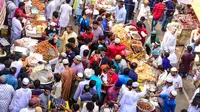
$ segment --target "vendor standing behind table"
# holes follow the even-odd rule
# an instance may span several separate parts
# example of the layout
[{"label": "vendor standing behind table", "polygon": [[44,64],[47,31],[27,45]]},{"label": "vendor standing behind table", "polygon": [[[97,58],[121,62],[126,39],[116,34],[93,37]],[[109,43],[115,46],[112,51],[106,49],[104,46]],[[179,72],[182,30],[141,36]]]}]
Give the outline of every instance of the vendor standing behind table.
[{"label": "vendor standing behind table", "polygon": [[58,30],[55,28],[56,24],[57,23],[51,22],[49,27],[46,28],[42,35],[42,37],[44,37],[47,41],[48,39],[48,42],[54,46],[56,48],[57,48],[56,43],[58,39]]},{"label": "vendor standing behind table", "polygon": [[118,24],[119,23],[125,24],[126,18],[126,12],[127,14],[125,7],[123,5],[124,2],[122,1],[118,1],[118,5],[115,7],[111,9],[107,9],[108,12],[115,12],[115,18],[114,22]]},{"label": "vendor standing behind table", "polygon": [[28,18],[30,17],[26,15],[24,9],[25,11],[25,3],[24,2],[20,2],[17,9],[15,11],[14,17],[16,17],[16,14],[21,14],[23,16],[21,17]]},{"label": "vendor standing behind table", "polygon": [[143,4],[140,5],[139,10],[140,10],[137,18],[137,21],[140,21],[140,19],[142,16],[146,18],[144,19],[148,19],[150,15],[151,11],[150,12],[150,7],[148,6],[149,2],[148,0],[144,0]]}]

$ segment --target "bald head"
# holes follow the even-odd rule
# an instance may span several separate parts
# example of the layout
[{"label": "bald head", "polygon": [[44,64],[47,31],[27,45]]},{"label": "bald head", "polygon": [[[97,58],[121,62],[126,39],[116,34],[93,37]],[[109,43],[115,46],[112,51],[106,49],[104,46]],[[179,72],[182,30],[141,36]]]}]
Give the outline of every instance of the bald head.
[{"label": "bald head", "polygon": [[0,76],[0,82],[1,84],[5,84],[6,82],[6,78],[4,76]]}]

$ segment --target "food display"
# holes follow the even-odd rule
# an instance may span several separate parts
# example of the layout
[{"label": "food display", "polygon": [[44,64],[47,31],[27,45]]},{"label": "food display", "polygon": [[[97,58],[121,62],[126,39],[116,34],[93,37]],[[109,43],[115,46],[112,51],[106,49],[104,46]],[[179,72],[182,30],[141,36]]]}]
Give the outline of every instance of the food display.
[{"label": "food display", "polygon": [[45,4],[41,2],[38,0],[32,0],[32,6],[38,7],[36,8],[41,12],[44,10]]},{"label": "food display", "polygon": [[127,31],[122,27],[125,25],[121,24],[117,24],[113,26],[112,32],[118,37],[122,39],[123,38],[128,34]]},{"label": "food display", "polygon": [[53,59],[57,57],[58,56],[58,52],[56,48],[55,50],[55,47],[50,44],[50,43],[46,41],[43,41],[41,42],[37,45],[35,47],[35,53],[37,53],[42,54],[45,61],[48,61]]},{"label": "food display", "polygon": [[143,101],[139,101],[137,104],[138,109],[143,112],[152,112],[155,108],[151,103]]}]

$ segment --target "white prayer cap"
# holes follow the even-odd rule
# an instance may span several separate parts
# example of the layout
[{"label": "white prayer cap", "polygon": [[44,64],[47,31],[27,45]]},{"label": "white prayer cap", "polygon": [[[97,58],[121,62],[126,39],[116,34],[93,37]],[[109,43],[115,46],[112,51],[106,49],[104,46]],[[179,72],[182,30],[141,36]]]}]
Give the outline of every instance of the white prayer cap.
[{"label": "white prayer cap", "polygon": [[27,53],[26,52],[22,52],[22,55],[27,56]]},{"label": "white prayer cap", "polygon": [[171,70],[171,71],[176,72],[178,71],[176,67],[172,67]]},{"label": "white prayer cap", "polygon": [[67,56],[65,52],[62,52],[61,55],[62,57],[66,57]]},{"label": "white prayer cap", "polygon": [[62,62],[64,65],[69,64],[69,63],[68,59],[64,59]]},{"label": "white prayer cap", "polygon": [[51,26],[56,26],[56,23],[55,22],[51,22],[50,25]]},{"label": "white prayer cap", "polygon": [[76,60],[81,61],[82,59],[83,58],[79,55],[76,55],[75,58]]},{"label": "white prayer cap", "polygon": [[84,71],[84,75],[86,78],[90,78],[92,75],[94,73],[92,69],[86,68]]},{"label": "white prayer cap", "polygon": [[94,10],[93,15],[99,15],[99,11],[98,10]]},{"label": "white prayer cap", "polygon": [[167,78],[166,82],[172,83],[173,82],[172,78]]},{"label": "white prayer cap", "polygon": [[85,13],[87,15],[92,13],[92,11],[88,9],[87,9],[86,8]]},{"label": "white prayer cap", "polygon": [[22,81],[23,85],[27,86],[29,83],[29,79],[28,78],[24,78]]},{"label": "white prayer cap", "polygon": [[133,82],[132,85],[132,87],[138,87],[139,85],[139,83],[137,82]]},{"label": "white prayer cap", "polygon": [[120,43],[120,39],[119,38],[115,38],[115,43],[118,44]]},{"label": "white prayer cap", "polygon": [[172,92],[171,90],[171,94],[174,96],[177,96],[177,92],[178,91],[174,90]]},{"label": "white prayer cap", "polygon": [[80,72],[76,75],[80,78],[84,77],[83,76],[83,73]]}]

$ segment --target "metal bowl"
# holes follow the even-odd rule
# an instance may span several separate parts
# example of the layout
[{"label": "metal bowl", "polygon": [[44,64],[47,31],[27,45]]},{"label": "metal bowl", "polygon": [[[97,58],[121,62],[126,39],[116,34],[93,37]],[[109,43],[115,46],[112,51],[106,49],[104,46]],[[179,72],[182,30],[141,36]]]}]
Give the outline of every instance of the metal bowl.
[{"label": "metal bowl", "polygon": [[[137,107],[140,112],[151,112],[155,110],[155,106],[147,100],[143,99],[139,100],[137,102]],[[148,103],[150,106],[151,104],[152,110],[145,110],[143,109],[139,106],[138,105],[139,102],[146,103]]]}]

